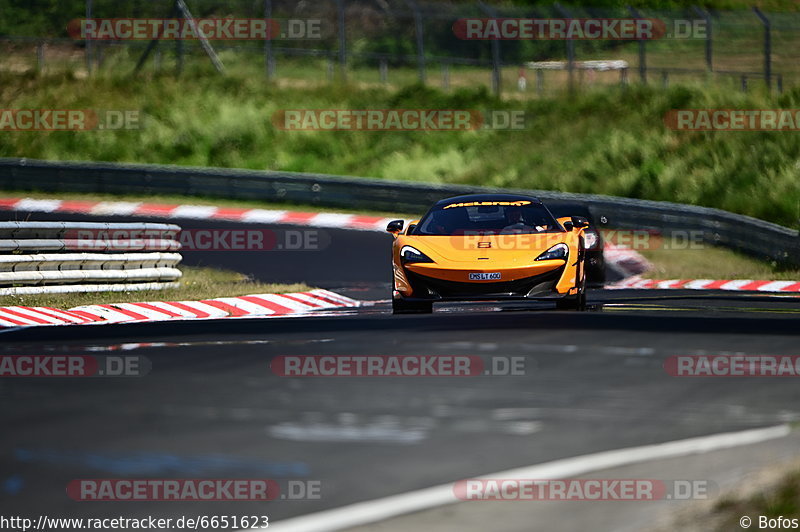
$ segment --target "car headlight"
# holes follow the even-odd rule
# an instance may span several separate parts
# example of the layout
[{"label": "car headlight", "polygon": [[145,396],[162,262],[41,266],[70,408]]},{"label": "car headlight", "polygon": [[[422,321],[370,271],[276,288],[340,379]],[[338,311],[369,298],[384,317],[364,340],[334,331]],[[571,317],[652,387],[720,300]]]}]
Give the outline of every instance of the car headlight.
[{"label": "car headlight", "polygon": [[544,260],[564,259],[568,256],[569,250],[568,246],[564,243],[560,243],[555,245],[546,251],[539,255],[536,259],[537,261]]},{"label": "car headlight", "polygon": [[593,231],[584,232],[584,240],[586,249],[594,249],[597,245],[599,241],[599,237],[597,233]]},{"label": "car headlight", "polygon": [[401,258],[404,263],[430,263],[434,261],[428,257],[424,254],[415,248],[411,246],[406,245],[401,248],[400,255]]}]

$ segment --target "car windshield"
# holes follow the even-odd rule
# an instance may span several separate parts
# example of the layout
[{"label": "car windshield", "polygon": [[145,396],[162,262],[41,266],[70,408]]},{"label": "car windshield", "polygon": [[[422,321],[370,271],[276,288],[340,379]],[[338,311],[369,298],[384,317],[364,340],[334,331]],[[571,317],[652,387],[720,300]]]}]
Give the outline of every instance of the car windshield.
[{"label": "car windshield", "polygon": [[427,213],[414,230],[415,235],[442,236],[480,234],[530,234],[548,232],[563,232],[562,228],[548,210],[541,204],[525,200],[517,201],[487,201],[455,202],[436,206]]}]

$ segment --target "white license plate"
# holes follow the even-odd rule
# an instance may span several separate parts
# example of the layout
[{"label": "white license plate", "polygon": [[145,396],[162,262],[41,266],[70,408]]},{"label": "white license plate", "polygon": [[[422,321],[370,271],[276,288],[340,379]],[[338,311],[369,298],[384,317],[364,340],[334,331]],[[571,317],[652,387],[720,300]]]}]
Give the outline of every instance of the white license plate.
[{"label": "white license plate", "polygon": [[501,272],[492,272],[490,273],[469,273],[469,280],[501,280]]}]

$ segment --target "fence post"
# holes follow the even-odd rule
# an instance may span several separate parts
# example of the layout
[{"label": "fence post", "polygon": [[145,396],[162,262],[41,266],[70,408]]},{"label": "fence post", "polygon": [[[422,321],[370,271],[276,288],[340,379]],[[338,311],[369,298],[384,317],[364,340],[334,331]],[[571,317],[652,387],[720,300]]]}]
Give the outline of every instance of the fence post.
[{"label": "fence post", "polygon": [[[272,40],[273,36],[271,34],[266,37],[264,44],[264,61],[265,73],[268,79],[272,79],[274,74],[274,66],[272,44]],[[272,0],[264,0],[264,18],[269,20],[272,16]],[[272,28],[271,23],[268,27]]]},{"label": "fence post", "polygon": [[[574,67],[575,60],[574,41],[571,39],[566,39],[567,62],[568,76],[568,89],[569,93],[574,93]],[[572,19],[571,13],[558,3],[553,4],[559,12],[567,19]]]},{"label": "fence post", "polygon": [[380,80],[382,84],[388,84],[388,61],[384,56],[380,60],[379,70],[380,74]]},{"label": "fence post", "polygon": [[44,42],[40,40],[37,43],[37,49],[36,47],[37,55],[37,71],[41,72],[44,70],[45,64],[44,46]]},{"label": "fence post", "polygon": [[709,72],[713,72],[713,53],[712,30],[712,22],[709,11],[703,10],[696,6],[693,6],[692,9],[697,15],[703,18],[706,24],[705,56],[707,68]]},{"label": "fence post", "polygon": [[[495,95],[500,96],[502,91],[501,82],[501,58],[500,43],[499,39],[491,39],[492,61],[492,89]],[[489,17],[496,18],[496,13],[493,8],[485,4],[479,0],[478,5]]]},{"label": "fence post", "polygon": [[327,77],[329,82],[333,82],[334,81],[335,73],[335,64],[333,59],[330,55],[327,60]]},{"label": "fence post", "polygon": [[541,68],[536,70],[537,82],[537,92],[538,96],[542,96],[544,91],[544,72]]},{"label": "fence post", "polygon": [[[646,42],[643,38],[638,41],[639,55],[639,69],[640,79],[643,84],[647,84],[647,76],[646,53]],[[634,8],[628,5],[628,9],[634,17],[641,18],[640,12]]]},{"label": "fence post", "polygon": [[344,0],[336,0],[338,16],[339,51],[338,49],[340,68],[340,76],[342,81],[346,81],[347,75],[347,53],[345,15]]},{"label": "fence post", "polygon": [[418,73],[420,83],[425,84],[426,80],[426,68],[424,52],[424,28],[420,11],[418,6],[414,0],[406,0],[406,3],[413,12],[413,14],[415,25],[415,31],[417,54]]},{"label": "fence post", "polygon": [[664,88],[667,88],[669,85],[668,73],[665,69],[662,72],[662,84]]},{"label": "fence post", "polygon": [[764,25],[764,75],[768,91],[771,90],[772,81],[771,64],[771,22],[755,5],[752,9]]},{"label": "fence post", "polygon": [[[155,38],[151,39],[136,65],[134,72],[136,73],[140,72],[146,61],[150,53],[155,49],[157,49],[163,32],[163,25],[158,30],[158,32]],[[180,16],[180,12],[177,1],[174,2],[170,13],[167,18],[174,18]],[[176,39],[176,51],[178,50],[177,43],[181,41]]]},{"label": "fence post", "polygon": [[450,86],[450,67],[449,63],[445,62],[441,65],[442,71],[442,84],[444,90],[449,90]]},{"label": "fence post", "polygon": [[742,92],[747,92],[747,77],[746,75],[742,75],[741,78],[741,88]]},{"label": "fence post", "polygon": [[208,57],[218,73],[223,74],[225,73],[224,65],[214,50],[209,41],[198,27],[194,18],[184,1],[185,0],[176,0],[176,5],[186,23],[197,36],[200,46]]},{"label": "fence post", "polygon": [[[90,76],[92,73],[92,41],[90,37],[85,40],[85,57],[87,72]],[[86,19],[91,19],[93,11],[93,0],[86,0],[85,7],[85,11]]]}]

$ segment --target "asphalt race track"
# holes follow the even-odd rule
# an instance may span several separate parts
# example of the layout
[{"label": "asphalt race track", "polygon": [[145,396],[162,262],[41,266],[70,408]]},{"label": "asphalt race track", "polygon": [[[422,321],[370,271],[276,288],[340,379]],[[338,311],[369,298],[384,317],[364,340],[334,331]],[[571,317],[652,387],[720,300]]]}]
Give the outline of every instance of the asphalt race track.
[{"label": "asphalt race track", "polygon": [[[326,248],[316,251],[222,251],[185,253],[184,263],[228,267],[269,282],[305,282],[367,300],[385,300],[372,306],[311,317],[182,322],[31,329],[0,333],[2,355],[44,354],[141,355],[153,365],[149,374],[140,378],[0,379],[0,507],[20,515],[115,517],[205,515],[268,515],[272,521],[517,467],[606,450],[780,424],[800,419],[795,380],[790,378],[682,378],[669,376],[663,366],[669,356],[707,354],[797,355],[798,297],[722,292],[592,290],[586,313],[557,312],[548,305],[445,305],[429,316],[392,316],[389,307],[389,236],[373,232],[317,229],[325,234]],[[319,499],[263,502],[74,502],[64,491],[71,480],[90,478],[266,478],[320,482]],[[524,375],[407,378],[286,378],[273,373],[269,362],[281,355],[405,355],[411,354],[523,357]],[[238,227],[233,223],[179,220],[183,229]],[[93,218],[33,213],[16,219],[44,220]]]}]

